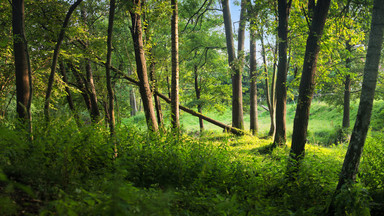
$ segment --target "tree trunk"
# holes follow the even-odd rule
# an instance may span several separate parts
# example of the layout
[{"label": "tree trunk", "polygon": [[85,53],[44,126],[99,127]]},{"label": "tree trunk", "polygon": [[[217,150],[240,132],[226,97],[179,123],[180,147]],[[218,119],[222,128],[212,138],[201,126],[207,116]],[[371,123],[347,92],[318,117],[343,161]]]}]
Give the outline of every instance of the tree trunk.
[{"label": "tree trunk", "polygon": [[92,68],[91,63],[89,59],[86,59],[85,65],[86,71],[86,75],[87,79],[85,83],[85,85],[89,93],[89,96],[91,104],[91,109],[90,114],[91,112],[91,118],[93,123],[97,123],[100,119],[100,112],[98,104],[97,94],[96,93],[96,89],[94,83]]},{"label": "tree trunk", "polygon": [[[66,96],[68,103],[69,107],[71,111],[74,116],[76,123],[78,127],[81,127],[80,119],[79,116],[76,111],[73,101],[71,92],[68,86],[66,86],[65,89],[67,96]],[[64,62],[61,61],[60,64],[60,70],[62,77],[62,79],[66,85],[68,85],[68,81],[66,73],[66,70]]]},{"label": "tree trunk", "polygon": [[[223,14],[225,30],[227,47],[228,57],[228,61],[232,71],[233,71],[232,76],[232,123],[233,127],[240,129],[244,129],[243,113],[242,92],[242,85],[241,78],[242,80],[241,71],[241,66],[233,64],[236,57],[233,39],[232,24],[231,16],[230,12],[229,1],[227,0],[222,0]],[[244,0],[242,0],[242,9],[241,9],[239,34],[238,47],[242,50],[238,50],[240,56],[243,55],[244,39],[243,35],[244,33],[245,11],[245,5]],[[242,57],[239,59],[242,60]]]},{"label": "tree trunk", "polygon": [[358,172],[360,160],[369,127],[372,112],[375,90],[377,82],[378,72],[382,47],[384,31],[384,13],[381,12],[384,10],[384,0],[375,0],[374,2],[369,40],[364,71],[364,75],[359,107],[353,131],[346,155],[344,160],[337,187],[330,205],[327,211],[327,215],[335,215],[335,197],[340,191],[343,185],[353,183],[355,180]]},{"label": "tree trunk", "polygon": [[384,23],[384,0],[375,0],[374,3],[369,41],[364,71],[364,75],[362,89],[357,117],[352,134],[350,142],[343,165],[338,185],[337,190],[341,189],[341,186],[349,181],[354,181],[359,168],[359,164],[364,145],[369,127],[371,116],[378,73],[382,45],[383,41]]},{"label": "tree trunk", "polygon": [[[163,127],[163,115],[160,101],[158,95],[154,95],[155,106],[157,119],[158,123],[160,127]],[[152,84],[152,89],[154,89],[154,91],[157,91],[157,86],[156,71],[155,73],[156,66],[155,68],[156,63],[153,57],[150,66],[150,77]]]},{"label": "tree trunk", "polygon": [[115,132],[115,123],[114,102],[114,94],[111,82],[110,68],[111,64],[112,52],[112,42],[113,26],[115,10],[115,0],[110,0],[109,21],[108,28],[107,49],[106,73],[106,77],[108,94],[108,101],[109,107],[106,106],[107,110],[108,110],[110,134],[113,136]]},{"label": "tree trunk", "polygon": [[[273,136],[275,132],[275,113],[274,98],[272,93],[271,95],[271,91],[269,87],[268,70],[267,68],[266,55],[265,49],[263,31],[261,34],[262,55],[263,61],[263,65],[265,76],[266,76],[265,81],[265,90],[267,102],[268,109],[270,116],[270,129],[268,133],[268,136]],[[271,88],[274,88],[274,83],[275,77],[273,73]]]},{"label": "tree trunk", "polygon": [[69,67],[70,67],[73,74],[76,80],[77,84],[78,87],[81,92],[81,94],[83,98],[88,111],[90,112],[92,107],[91,102],[89,96],[88,89],[87,91],[86,87],[84,83],[85,83],[83,79],[80,74],[72,63],[69,63]]},{"label": "tree trunk", "polygon": [[76,8],[82,1],[83,0],[77,0],[70,8],[67,13],[60,32],[58,38],[54,51],[53,57],[52,59],[51,72],[48,81],[48,85],[45,98],[44,111],[45,119],[48,124],[49,120],[49,114],[50,98],[52,90],[54,79],[54,77],[57,65],[58,57],[60,53],[60,50],[61,44],[64,38],[66,28],[67,28],[69,21],[70,18],[73,12]]},{"label": "tree trunk", "polygon": [[[331,0],[319,0],[316,5],[312,22],[307,42],[302,75],[299,90],[299,94],[296,112],[294,120],[294,125],[292,139],[292,144],[290,154],[291,159],[297,161],[303,157],[304,157],[305,146],[307,135],[307,130],[309,118],[310,107],[315,86],[315,77],[317,60],[320,49],[320,42],[324,27]],[[289,166],[293,165],[298,163],[289,163]]]},{"label": "tree trunk", "polygon": [[132,23],[131,32],[134,44],[136,65],[137,69],[137,74],[140,81],[139,87],[142,100],[147,123],[148,129],[154,131],[158,131],[158,125],[155,114],[153,106],[152,98],[152,94],[149,83],[148,78],[143,42],[142,33],[142,29],[140,13],[141,9],[141,0],[134,0],[133,5],[130,11]]},{"label": "tree trunk", "polygon": [[17,100],[16,110],[19,118],[23,126],[27,128],[30,133],[32,132],[32,124],[31,120],[32,118],[30,110],[32,97],[32,80],[29,59],[27,43],[25,33],[25,25],[24,4],[24,0],[12,0],[12,26],[13,30],[14,50],[15,71],[16,81],[16,102]]},{"label": "tree trunk", "polygon": [[[344,90],[344,94],[343,111],[343,115],[342,128],[346,129],[350,127],[350,93],[351,79],[349,74],[345,76]],[[351,60],[349,56],[346,60],[346,68],[348,69],[348,73],[350,73],[351,67]],[[351,52],[352,47],[347,40],[346,47],[349,55]]]},{"label": "tree trunk", "polygon": [[286,111],[287,89],[287,67],[288,69],[287,60],[287,51],[288,43],[287,39],[288,33],[288,24],[289,16],[291,5],[291,0],[287,4],[287,0],[278,0],[278,10],[279,24],[278,28],[279,54],[279,59],[276,86],[276,128],[275,137],[274,141],[273,146],[282,146],[286,144]]},{"label": "tree trunk", "polygon": [[172,99],[171,108],[171,117],[172,127],[176,129],[180,128],[179,117],[179,61],[179,56],[178,51],[179,53],[178,40],[178,13],[177,0],[171,0],[172,14],[171,26],[172,32],[172,69],[171,92],[171,101]]},{"label": "tree trunk", "polygon": [[256,33],[254,28],[256,23],[252,22],[251,21],[250,36],[250,129],[253,135],[257,135],[258,131],[258,121],[257,102],[257,74],[256,47]]},{"label": "tree trunk", "polygon": [[[196,98],[198,101],[198,103],[197,108],[199,113],[202,113],[202,105],[200,100],[201,96],[201,91],[199,86],[198,73],[198,67],[196,64],[194,67],[194,83]],[[200,132],[203,132],[204,130],[204,123],[202,118],[200,116],[199,118],[199,124]]]}]

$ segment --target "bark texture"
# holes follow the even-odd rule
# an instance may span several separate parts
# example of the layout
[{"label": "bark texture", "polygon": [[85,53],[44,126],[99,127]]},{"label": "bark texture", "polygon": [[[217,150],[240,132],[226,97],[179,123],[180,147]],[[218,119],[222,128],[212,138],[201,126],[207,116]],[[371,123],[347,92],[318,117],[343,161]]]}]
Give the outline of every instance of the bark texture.
[{"label": "bark texture", "polygon": [[250,33],[250,131],[251,131],[253,135],[257,135],[258,131],[258,121],[257,100],[257,75],[256,54],[256,33],[255,29],[251,26]]},{"label": "bark texture", "polygon": [[108,94],[108,104],[109,106],[107,110],[108,110],[109,118],[109,126],[111,135],[113,136],[115,132],[115,123],[114,102],[114,94],[111,81],[111,75],[110,70],[112,54],[112,44],[113,30],[113,26],[115,10],[115,0],[110,0],[109,21],[108,28],[107,49],[106,73],[106,78]]},{"label": "bark texture", "polygon": [[274,141],[273,146],[282,146],[286,144],[286,110],[287,88],[287,70],[288,66],[287,61],[287,51],[288,43],[287,39],[288,33],[288,23],[291,5],[291,0],[287,1],[288,0],[278,0],[278,16],[279,20],[278,29],[279,48],[278,55],[279,56],[278,67],[276,83],[276,129]]},{"label": "bark texture", "polygon": [[355,181],[356,175],[358,171],[361,156],[369,127],[372,111],[374,97],[378,74],[383,39],[384,27],[384,0],[375,0],[374,3],[372,18],[371,27],[364,71],[364,75],[359,107],[356,120],[347,152],[344,161],[337,188],[337,190],[340,190],[342,185],[350,181]]},{"label": "bark texture", "polygon": [[30,133],[32,129],[31,122],[31,114],[30,110],[32,97],[32,80],[29,59],[27,43],[25,35],[25,29],[24,0],[13,0],[12,3],[13,4],[12,11],[12,21],[14,48],[14,53],[16,84],[16,100],[17,104],[16,109],[18,117],[23,125],[27,127]]},{"label": "bark texture", "polygon": [[[299,90],[299,94],[296,112],[294,120],[294,124],[290,157],[295,161],[304,156],[305,147],[307,135],[307,130],[309,118],[310,107],[315,86],[315,77],[318,54],[320,50],[320,41],[323,31],[325,23],[331,0],[319,0],[316,5],[312,22],[306,46],[306,50],[304,58],[303,70]],[[290,163],[291,166],[294,163]]]},{"label": "bark texture", "polygon": [[132,8],[131,7],[130,12],[132,23],[131,32],[134,44],[136,65],[137,69],[137,74],[140,81],[139,87],[145,113],[148,129],[154,131],[158,131],[158,124],[156,118],[152,100],[152,93],[150,88],[148,76],[147,71],[146,61],[144,51],[142,31],[141,17],[140,15],[142,1],[138,0],[134,0]]},{"label": "bark texture", "polygon": [[[349,128],[350,126],[350,104],[351,82],[351,78],[349,74],[347,75],[346,75],[344,83],[344,92],[343,111],[343,116],[342,127],[345,128]],[[351,69],[351,60],[349,56],[346,60],[346,67],[348,70],[349,73]],[[348,53],[351,53],[352,49],[352,47],[347,40],[346,47]]]},{"label": "bark texture", "polygon": [[178,54],[179,50],[178,43],[178,13],[177,0],[171,0],[172,13],[171,28],[172,33],[171,37],[172,43],[172,69],[171,92],[171,101],[172,99],[171,108],[171,117],[172,127],[176,129],[180,127],[179,118],[179,62],[179,58]]},{"label": "bark texture", "polygon": [[[229,65],[232,71],[232,123],[233,127],[240,129],[244,129],[243,111],[242,94],[242,83],[241,68],[242,62],[235,63],[236,58],[233,37],[232,27],[232,23],[229,4],[229,0],[222,0],[223,14],[225,30],[227,47],[228,59]],[[242,49],[238,51],[239,55],[243,55],[244,39],[244,27],[243,23],[245,22],[245,2],[246,1],[242,0],[242,7],[240,17],[239,37],[238,44],[238,48]]]}]

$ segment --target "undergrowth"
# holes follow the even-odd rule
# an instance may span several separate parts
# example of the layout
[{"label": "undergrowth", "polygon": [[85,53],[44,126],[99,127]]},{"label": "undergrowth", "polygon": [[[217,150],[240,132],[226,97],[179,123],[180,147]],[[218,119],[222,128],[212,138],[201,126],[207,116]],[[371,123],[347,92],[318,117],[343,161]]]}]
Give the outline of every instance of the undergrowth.
[{"label": "undergrowth", "polygon": [[[16,130],[9,123],[0,126],[0,215],[13,215],[17,214],[44,215],[322,215],[333,194],[346,150],[347,144],[331,145],[327,147],[311,144],[307,145],[305,158],[300,166],[300,171],[293,182],[285,176],[289,146],[272,150],[270,146],[272,140],[246,136],[239,137],[228,134],[207,131],[201,134],[183,134],[175,135],[168,131],[155,134],[130,126],[120,126],[117,130],[115,140],[119,154],[114,158],[114,144],[105,128],[99,125],[85,126],[79,129],[72,120],[64,121],[56,120],[48,127],[36,123],[31,143],[28,134]],[[373,213],[380,212],[383,205],[383,145],[383,134],[372,132],[367,141],[357,186],[345,189],[337,198],[337,203],[341,212],[358,215],[370,208]]]}]

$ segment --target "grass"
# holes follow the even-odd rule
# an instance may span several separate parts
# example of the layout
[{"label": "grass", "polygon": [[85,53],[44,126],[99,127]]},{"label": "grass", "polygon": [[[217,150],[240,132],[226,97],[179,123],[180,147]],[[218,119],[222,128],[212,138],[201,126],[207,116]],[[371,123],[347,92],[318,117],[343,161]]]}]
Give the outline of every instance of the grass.
[{"label": "grass", "polygon": [[[285,175],[290,144],[286,147],[269,150],[271,138],[261,139],[254,136],[236,136],[217,130],[207,130],[201,134],[195,132],[198,128],[197,121],[184,114],[182,119],[186,133],[175,135],[166,131],[158,134],[146,133],[143,115],[124,120],[126,125],[118,125],[116,135],[116,141],[118,148],[118,157],[114,158],[113,145],[105,128],[97,125],[77,128],[73,120],[57,120],[47,129],[35,122],[34,140],[31,146],[24,134],[6,125],[0,125],[0,215],[13,215],[17,214],[42,215],[322,215],[335,189],[346,150],[347,144],[324,146],[317,142],[306,145],[306,154],[296,179],[290,182]],[[371,208],[371,215],[380,215],[384,206],[384,175],[382,171],[384,164],[382,157],[384,146],[383,135],[373,130],[369,136],[361,164],[361,172],[358,177],[358,184],[342,191],[342,196],[337,197],[337,206],[340,214],[362,215]],[[341,121],[340,112],[322,103],[316,103],[312,106],[310,131],[316,141],[329,139],[334,131],[329,123],[331,118],[335,123]],[[267,113],[260,113],[260,122],[264,125],[261,133],[266,133],[269,127]],[[292,124],[294,105],[288,105],[288,129]],[[218,117],[225,121],[231,113],[226,112]],[[193,120],[194,124],[185,120]]]}]

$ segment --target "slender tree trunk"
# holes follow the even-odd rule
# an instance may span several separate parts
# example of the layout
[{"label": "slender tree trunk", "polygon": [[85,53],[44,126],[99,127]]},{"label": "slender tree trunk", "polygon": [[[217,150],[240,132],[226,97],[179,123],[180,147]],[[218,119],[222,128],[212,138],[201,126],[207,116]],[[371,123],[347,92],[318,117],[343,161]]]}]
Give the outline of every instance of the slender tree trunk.
[{"label": "slender tree trunk", "polygon": [[[350,127],[350,94],[351,82],[351,78],[349,74],[345,76],[344,90],[344,94],[343,111],[343,115],[342,128],[346,129]],[[350,73],[351,67],[351,60],[349,56],[346,60],[346,68],[348,69],[348,73]],[[349,43],[349,41],[347,41],[346,46],[348,53],[351,53],[352,49],[352,47]]]},{"label": "slender tree trunk", "polygon": [[178,128],[180,127],[179,118],[179,68],[178,39],[178,13],[177,0],[171,0],[172,14],[171,29],[172,27],[172,79],[171,84],[172,82],[171,91],[171,96],[172,104],[171,102],[172,124],[173,128]]},{"label": "slender tree trunk", "polygon": [[100,111],[99,109],[97,96],[96,89],[94,83],[92,68],[91,63],[89,59],[86,59],[85,65],[86,71],[86,75],[87,79],[85,83],[86,85],[86,87],[89,93],[89,97],[91,102],[91,118],[93,123],[97,123],[100,119]]},{"label": "slender tree trunk", "polygon": [[[233,39],[232,23],[229,4],[229,0],[222,0],[223,14],[225,30],[227,47],[228,57],[228,61],[231,68],[233,72],[232,77],[232,123],[233,127],[240,129],[244,129],[243,113],[242,92],[242,75],[241,77],[242,64],[238,65],[234,65],[234,61],[236,57]],[[240,23],[238,45],[239,51],[238,49],[239,56],[243,56],[244,40],[245,18],[245,2],[246,1],[242,0],[242,7],[240,17]],[[239,57],[240,61],[244,58],[243,57]]]},{"label": "slender tree trunk", "polygon": [[[201,95],[201,91],[199,85],[198,67],[196,64],[194,67],[194,83],[196,98],[198,101],[198,103],[197,108],[199,113],[202,113],[202,105],[200,101]],[[204,130],[204,123],[202,118],[200,116],[199,118],[199,124],[200,132],[203,132]]]},{"label": "slender tree trunk", "polygon": [[[330,4],[331,0],[319,0],[316,5],[312,22],[307,42],[302,75],[299,90],[299,94],[296,112],[294,120],[294,125],[292,139],[292,143],[290,155],[291,159],[297,161],[303,157],[304,157],[305,146],[307,135],[307,130],[309,118],[310,107],[315,86],[315,77],[317,60],[320,49],[320,42]],[[296,167],[297,163],[289,163],[289,166],[293,165]]]},{"label": "slender tree trunk", "polygon": [[90,113],[92,105],[89,97],[89,93],[84,83],[85,83],[80,74],[72,63],[69,63],[69,67],[70,67],[73,74],[76,80],[77,84],[78,87],[81,92],[81,94],[84,100],[87,109]]},{"label": "slender tree trunk", "polygon": [[108,94],[108,102],[109,126],[111,136],[113,136],[115,132],[115,122],[114,103],[114,94],[111,82],[111,77],[110,70],[112,54],[112,44],[113,30],[113,26],[115,10],[115,0],[110,0],[109,21],[108,28],[107,49],[106,73],[106,77]]},{"label": "slender tree trunk", "polygon": [[[65,89],[67,96],[66,96],[68,103],[69,107],[71,111],[74,116],[76,123],[78,127],[81,127],[80,119],[79,116],[76,111],[73,101],[71,92],[68,86],[66,86]],[[62,77],[62,79],[66,85],[70,84],[68,82],[65,65],[63,61],[61,61],[60,64],[60,70]]]},{"label": "slender tree trunk", "polygon": [[154,131],[158,131],[158,125],[155,114],[152,99],[152,94],[149,83],[148,78],[143,42],[142,33],[142,29],[140,13],[141,9],[141,0],[133,0],[133,6],[130,11],[132,23],[131,31],[134,44],[137,73],[140,83],[139,87],[145,113],[148,129]]},{"label": "slender tree trunk", "polygon": [[54,51],[53,57],[52,59],[51,72],[48,81],[48,85],[45,98],[44,111],[45,119],[48,124],[49,120],[49,114],[50,98],[52,90],[54,79],[54,77],[57,65],[58,57],[60,53],[60,49],[63,39],[64,39],[65,31],[69,23],[69,20],[72,14],[76,8],[82,1],[83,0],[77,0],[70,8],[67,13],[60,32],[58,38]]},{"label": "slender tree trunk", "polygon": [[286,111],[287,89],[287,70],[288,66],[287,61],[287,51],[288,43],[287,39],[288,33],[288,24],[289,16],[291,5],[291,0],[287,4],[287,0],[278,0],[278,11],[279,23],[278,30],[279,52],[279,57],[278,70],[276,84],[276,131],[273,146],[282,146],[286,144]]},{"label": "slender tree trunk", "polygon": [[375,0],[374,2],[369,40],[364,71],[364,75],[362,89],[358,111],[351,138],[341,171],[338,184],[331,203],[328,209],[327,215],[334,215],[335,211],[335,206],[334,199],[341,189],[343,185],[354,183],[359,168],[360,160],[370,123],[378,74],[380,60],[384,33],[384,0]]},{"label": "slender tree trunk", "polygon": [[[163,115],[160,101],[158,95],[154,95],[155,106],[157,119],[158,123],[160,127],[163,127]],[[150,66],[150,77],[152,84],[152,88],[155,90],[153,91],[157,91],[157,87],[156,70],[155,72],[156,67],[156,63],[153,57]]]},{"label": "slender tree trunk", "polygon": [[256,62],[257,64],[256,57],[256,32],[254,28],[255,24],[251,21],[250,36],[250,129],[253,135],[257,135],[258,131],[258,122],[257,101],[257,84],[256,86],[257,80],[257,67]]},{"label": "slender tree trunk", "polygon": [[[269,87],[268,70],[267,68],[266,55],[265,49],[263,31],[261,34],[262,55],[263,61],[263,65],[265,76],[266,76],[265,81],[265,92],[266,94],[267,104],[270,116],[270,129],[268,133],[268,136],[273,136],[275,132],[275,115],[274,98],[272,93],[271,95],[271,91]],[[273,73],[271,88],[274,88],[274,82],[275,78]]]},{"label": "slender tree trunk", "polygon": [[17,100],[16,110],[18,114],[18,117],[23,125],[31,134],[32,130],[32,118],[30,110],[32,97],[32,81],[30,65],[29,61],[28,48],[25,33],[25,25],[24,4],[24,0],[12,0],[12,26],[13,30],[14,50],[15,71],[16,81],[16,102]]},{"label": "slender tree trunk", "polygon": [[[130,113],[131,117],[136,115],[138,111],[137,104],[136,100],[135,91],[133,87],[131,87],[129,91],[130,105],[131,109]],[[130,76],[132,75],[132,71],[129,70],[128,73],[129,77]]]}]

